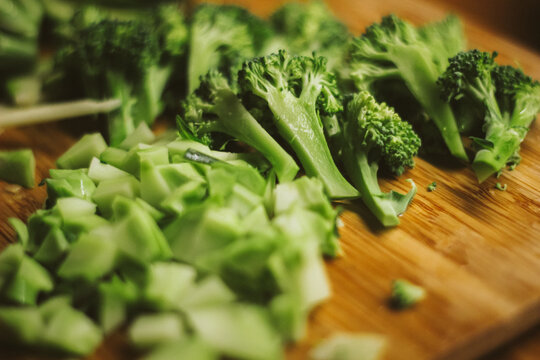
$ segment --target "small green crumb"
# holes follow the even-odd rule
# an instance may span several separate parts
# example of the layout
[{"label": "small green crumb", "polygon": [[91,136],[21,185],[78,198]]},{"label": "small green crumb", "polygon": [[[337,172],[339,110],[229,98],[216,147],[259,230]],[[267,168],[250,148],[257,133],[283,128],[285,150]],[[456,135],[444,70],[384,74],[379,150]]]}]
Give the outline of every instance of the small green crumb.
[{"label": "small green crumb", "polygon": [[436,189],[437,185],[437,184],[435,181],[433,182],[427,186],[427,191],[430,192],[434,191]]},{"label": "small green crumb", "polygon": [[405,280],[401,279],[393,280],[392,286],[391,297],[391,305],[398,309],[403,309],[408,308],[414,305],[418,302],[425,298],[426,292],[422,287],[415,285]]},{"label": "small green crumb", "polygon": [[501,191],[506,191],[507,189],[507,184],[501,185],[501,183],[497,182],[495,188]]}]

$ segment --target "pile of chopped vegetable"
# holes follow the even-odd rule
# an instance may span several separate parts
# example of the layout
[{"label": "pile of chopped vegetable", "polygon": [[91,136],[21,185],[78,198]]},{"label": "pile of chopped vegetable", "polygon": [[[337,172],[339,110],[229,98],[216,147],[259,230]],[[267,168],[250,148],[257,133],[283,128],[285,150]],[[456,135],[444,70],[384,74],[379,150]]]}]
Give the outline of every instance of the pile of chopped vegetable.
[{"label": "pile of chopped vegetable", "polygon": [[[1,341],[12,346],[68,356],[87,356],[113,331],[126,328],[129,341],[144,359],[282,359],[285,345],[303,338],[310,312],[331,295],[323,259],[340,256],[338,210],[331,205],[331,199],[361,200],[384,227],[396,226],[417,192],[413,180],[408,194],[381,191],[379,178],[400,176],[413,167],[417,153],[438,161],[449,156],[465,164],[473,154],[472,168],[481,182],[519,164],[519,148],[540,109],[540,84],[514,67],[497,65],[495,55],[465,48],[465,38],[459,18],[453,16],[418,28],[391,14],[355,38],[321,1],[285,4],[266,21],[238,6],[203,4],[190,11],[174,1],[94,1],[83,5],[71,0],[4,0],[0,6],[0,101],[11,105],[0,109],[0,128],[85,116],[96,120],[96,132],[85,135],[62,156],[45,180],[48,197],[45,205],[26,220],[10,219],[19,239],[0,253],[0,321]],[[315,359],[375,359],[385,346],[383,337],[341,334],[329,340],[310,354]],[[32,150],[0,151],[0,178],[32,189],[36,182]],[[400,279],[393,284],[392,303],[400,308],[409,307],[426,296],[423,289]],[[176,119],[176,128],[157,136],[150,129],[156,118]]]}]

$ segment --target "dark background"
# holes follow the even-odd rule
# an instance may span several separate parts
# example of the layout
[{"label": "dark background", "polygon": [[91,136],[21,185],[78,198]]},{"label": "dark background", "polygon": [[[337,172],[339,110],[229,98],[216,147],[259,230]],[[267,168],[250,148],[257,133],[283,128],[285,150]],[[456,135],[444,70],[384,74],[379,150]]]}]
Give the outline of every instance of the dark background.
[{"label": "dark background", "polygon": [[482,25],[498,34],[503,34],[517,42],[540,51],[540,0],[431,0],[440,3],[446,8],[460,14],[466,15],[477,23]]}]

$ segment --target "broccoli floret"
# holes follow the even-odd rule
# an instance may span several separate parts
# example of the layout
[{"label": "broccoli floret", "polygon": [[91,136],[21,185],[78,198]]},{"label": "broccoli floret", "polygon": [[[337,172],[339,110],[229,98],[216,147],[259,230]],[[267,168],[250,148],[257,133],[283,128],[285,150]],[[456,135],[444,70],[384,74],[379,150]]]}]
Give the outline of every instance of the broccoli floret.
[{"label": "broccoli floret", "polygon": [[76,33],[76,39],[58,52],[58,61],[64,69],[67,77],[78,80],[80,89],[85,97],[98,98],[110,98],[121,99],[122,103],[120,110],[111,113],[107,115],[110,142],[114,145],[118,144],[142,122],[152,123],[156,114],[156,104],[149,101],[154,99],[153,94],[149,94],[147,85],[152,83],[150,76],[160,54],[157,39],[150,27],[141,22],[129,21],[104,20],[83,28]]},{"label": "broccoli floret", "polygon": [[425,290],[421,287],[413,284],[405,280],[401,279],[398,279],[392,282],[391,303],[395,308],[402,309],[410,307],[414,305],[425,298],[426,294]]},{"label": "broccoli floret", "polygon": [[183,17],[176,9],[165,6],[157,9],[150,19],[130,20],[126,21],[110,18],[95,8],[87,8],[75,14],[72,24],[73,33],[71,41],[59,51],[57,58],[57,67],[62,69],[64,77],[75,83],[71,88],[79,89],[79,95],[95,98],[114,98],[123,101],[120,110],[108,115],[109,135],[111,144],[117,145],[142,122],[151,124],[163,109],[162,94],[176,64],[176,58],[183,54],[187,40],[187,32]]},{"label": "broccoli floret", "polygon": [[286,51],[282,50],[277,53],[244,62],[242,69],[239,74],[239,83],[244,99],[250,102],[250,95],[254,95],[264,100],[261,104],[268,107],[273,115],[272,120],[282,138],[292,147],[302,164],[307,175],[320,178],[331,198],[348,198],[358,196],[358,192],[347,182],[338,169],[333,159],[326,141],[321,120],[319,114],[332,115],[341,110],[342,106],[333,74],[327,71],[325,57],[289,56]]},{"label": "broccoli floret", "polygon": [[393,15],[382,18],[381,23],[374,24],[367,28],[363,35],[354,39],[350,50],[350,75],[359,89],[366,89],[372,91],[375,82],[397,79],[405,83],[406,87],[412,94],[435,124],[451,154],[460,159],[468,161],[455,118],[450,106],[441,99],[436,83],[438,76],[443,72],[447,62],[447,58],[457,52],[463,44],[463,35],[459,21],[453,17],[449,18],[438,24],[431,24],[419,29]]},{"label": "broccoli floret", "polygon": [[414,166],[414,157],[417,153],[421,143],[419,138],[412,128],[410,124],[402,120],[395,111],[384,103],[379,104],[367,91],[363,91],[348,100],[342,122],[343,145],[342,152],[343,163],[350,178],[360,192],[364,203],[384,226],[394,226],[399,224],[398,216],[405,211],[416,192],[416,187],[411,180],[412,189],[405,195],[392,191],[384,194],[379,187],[377,177],[379,168],[385,172],[395,175],[401,175],[406,169]]},{"label": "broccoli floret", "polygon": [[217,68],[224,74],[230,78],[234,78],[243,60],[260,55],[259,50],[263,49],[272,32],[269,25],[243,8],[229,5],[222,6],[211,4],[203,4],[197,8],[191,20],[189,47],[190,51],[188,63],[188,90],[191,94],[199,85],[199,78],[213,68]]},{"label": "broccoli floret", "polygon": [[435,181],[433,182],[427,186],[427,190],[428,192],[432,192],[436,190],[437,186],[437,184]]},{"label": "broccoli floret", "polygon": [[450,63],[447,69],[439,79],[438,84],[444,97],[450,102],[467,100],[473,106],[471,111],[480,113],[483,119],[482,129],[485,135],[483,138],[471,138],[480,150],[476,153],[472,166],[480,183],[501,170],[507,165],[516,165],[519,160],[519,148],[527,133],[530,125],[540,110],[540,83],[525,75],[521,70],[508,66],[500,66],[495,63],[496,53],[489,53],[476,50],[462,52],[450,59]]},{"label": "broccoli floret", "polygon": [[205,138],[211,141],[213,133],[222,133],[246,143],[262,153],[273,166],[280,181],[291,181],[299,171],[295,161],[276,141],[246,109],[233,91],[226,78],[216,70],[211,70],[201,80],[199,88],[184,101],[184,112],[183,116],[184,126],[190,130],[199,138]]},{"label": "broccoli floret", "polygon": [[309,55],[313,52],[328,59],[328,67],[335,70],[343,59],[351,36],[346,26],[334,16],[332,12],[322,0],[313,0],[307,3],[290,2],[284,5],[271,16],[270,20],[277,36],[272,39],[268,47],[272,50],[285,49],[296,55]]}]

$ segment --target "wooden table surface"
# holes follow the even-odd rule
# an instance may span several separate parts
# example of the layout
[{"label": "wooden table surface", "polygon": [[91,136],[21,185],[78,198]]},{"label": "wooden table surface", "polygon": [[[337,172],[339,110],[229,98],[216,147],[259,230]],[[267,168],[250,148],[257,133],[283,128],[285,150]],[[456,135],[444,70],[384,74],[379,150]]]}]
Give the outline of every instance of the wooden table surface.
[{"label": "wooden table surface", "polygon": [[[303,359],[308,349],[322,339],[336,331],[377,332],[388,336],[389,344],[384,359],[471,359],[487,353],[488,359],[540,359],[540,329],[534,330],[495,352],[489,352],[515,338],[540,322],[540,162],[540,127],[535,123],[522,147],[522,162],[514,172],[506,172],[499,180],[491,179],[479,186],[470,168],[450,165],[436,166],[422,159],[417,159],[417,166],[399,179],[384,181],[382,187],[407,191],[406,178],[412,178],[418,185],[418,193],[398,228],[387,230],[371,225],[377,222],[360,203],[347,204],[343,217],[342,241],[345,257],[329,262],[327,267],[333,290],[333,297],[312,314],[307,338],[288,351],[289,359]],[[383,15],[392,12],[417,24],[442,18],[446,12],[442,8],[421,0],[332,0],[331,7],[356,35]],[[47,175],[56,158],[75,141],[75,136],[59,124],[5,130],[0,136],[0,150],[28,146],[34,150],[38,166],[36,183]],[[464,17],[469,46],[500,53],[499,61],[506,63],[518,62],[528,74],[540,80],[540,55],[477,26]],[[46,195],[44,187],[20,191],[0,181],[0,248],[14,240],[14,232],[5,224],[8,217],[15,216],[24,220],[36,209],[41,207]],[[397,312],[390,309],[387,304],[391,281],[396,278],[405,278],[426,288],[428,297],[413,309]],[[130,359],[132,355],[125,352],[121,334],[107,341],[90,359]],[[266,15],[278,5],[279,1],[234,1],[248,7],[260,15]],[[509,189],[505,192],[494,189],[495,181],[507,184]],[[438,183],[436,191],[428,193],[425,187],[433,181]]]}]

